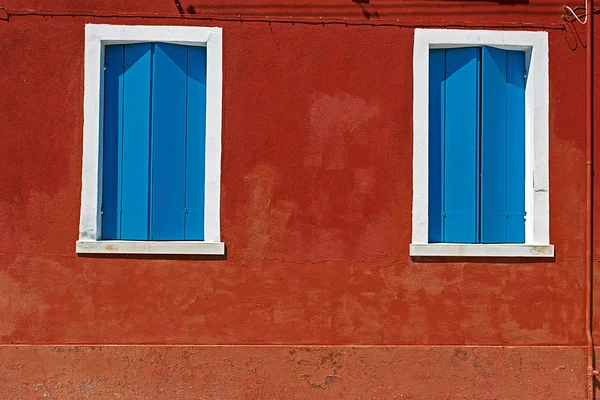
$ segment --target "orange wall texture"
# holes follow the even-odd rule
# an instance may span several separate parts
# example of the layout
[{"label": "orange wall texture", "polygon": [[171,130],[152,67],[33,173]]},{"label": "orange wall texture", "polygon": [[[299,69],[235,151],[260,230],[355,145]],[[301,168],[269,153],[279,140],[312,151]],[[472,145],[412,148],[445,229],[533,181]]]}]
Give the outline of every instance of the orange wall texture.
[{"label": "orange wall texture", "polygon": [[[186,17],[180,17],[174,1],[2,0],[0,30],[0,399],[75,398],[247,399],[328,398],[379,399],[582,399],[585,395],[584,266],[585,181],[585,27],[563,22],[563,3],[552,0],[452,1],[249,0],[180,1]],[[224,49],[221,232],[228,251],[225,258],[76,256],[75,249],[79,226],[83,124],[84,25],[90,23],[222,26]],[[557,255],[553,261],[501,260],[415,261],[409,257],[412,197],[412,54],[414,27],[547,30],[550,37],[550,228]],[[600,318],[595,318],[596,341],[600,340]],[[596,239],[595,256],[600,260],[600,241]]]}]

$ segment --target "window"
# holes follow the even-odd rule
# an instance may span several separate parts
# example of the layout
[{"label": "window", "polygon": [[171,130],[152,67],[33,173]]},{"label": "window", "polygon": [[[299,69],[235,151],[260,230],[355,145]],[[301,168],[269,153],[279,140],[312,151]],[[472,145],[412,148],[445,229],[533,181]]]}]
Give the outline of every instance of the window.
[{"label": "window", "polygon": [[176,254],[224,254],[224,245],[220,242],[219,219],[221,93],[221,32],[219,28],[86,25],[86,35],[84,148],[80,237],[77,246],[78,253],[153,253]]},{"label": "window", "polygon": [[548,64],[547,33],[537,32],[476,31],[460,30],[419,30],[415,31],[414,80],[413,239],[411,246],[411,256],[495,256],[542,257],[554,255],[554,249],[549,243],[548,219]]},{"label": "window", "polygon": [[204,175],[206,87],[206,48],[159,43],[139,43],[141,44],[109,45],[105,47],[103,167],[101,217],[102,221],[102,239],[151,240],[204,240]]},{"label": "window", "polygon": [[524,243],[525,239],[525,145],[524,90],[526,74],[524,52],[503,50],[485,46],[450,49],[430,49],[429,76],[429,242],[466,243]]}]

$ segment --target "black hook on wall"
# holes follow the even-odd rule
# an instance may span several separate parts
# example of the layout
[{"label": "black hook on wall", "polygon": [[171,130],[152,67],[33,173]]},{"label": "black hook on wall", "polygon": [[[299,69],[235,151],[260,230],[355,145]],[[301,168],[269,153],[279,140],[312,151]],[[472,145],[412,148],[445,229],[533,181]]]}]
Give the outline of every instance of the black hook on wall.
[{"label": "black hook on wall", "polygon": [[180,0],[174,0],[175,6],[176,6],[178,11],[180,14],[184,14],[184,11],[180,3]]}]

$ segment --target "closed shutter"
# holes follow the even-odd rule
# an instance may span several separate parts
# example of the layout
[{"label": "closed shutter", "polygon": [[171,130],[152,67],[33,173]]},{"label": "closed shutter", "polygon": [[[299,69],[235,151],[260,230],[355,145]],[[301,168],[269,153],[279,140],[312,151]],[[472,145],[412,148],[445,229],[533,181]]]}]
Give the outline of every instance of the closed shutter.
[{"label": "closed shutter", "polygon": [[484,46],[482,50],[482,132],[481,155],[481,243],[524,243],[525,239],[525,67],[524,52],[503,50]]},{"label": "closed shutter", "polygon": [[103,239],[143,240],[148,240],[148,217],[149,205],[148,201],[149,179],[150,99],[151,44],[106,46],[106,66],[104,99],[105,103],[104,117],[103,176]]},{"label": "closed shutter", "polygon": [[206,80],[206,48],[147,43],[126,45],[106,46],[106,59],[104,119],[102,224],[104,239],[142,240],[204,240],[204,207]]},{"label": "closed shutter", "polygon": [[185,158],[186,136],[186,77],[187,51],[186,47],[167,44],[156,44],[153,62],[153,113],[152,144],[152,185],[151,224],[152,240],[170,240],[183,239],[184,235],[185,215]]},{"label": "closed shutter", "polygon": [[[430,52],[430,84],[429,137],[430,160],[429,185],[429,210],[430,214],[429,237],[431,242],[476,243],[478,239],[478,202],[479,182],[478,175],[479,157],[478,153],[479,139],[479,84],[480,52],[478,48],[462,48],[458,49],[434,50]],[[439,65],[443,65],[444,73],[440,72]],[[437,219],[437,215],[441,215],[441,222]],[[439,165],[435,159],[440,159]]]}]

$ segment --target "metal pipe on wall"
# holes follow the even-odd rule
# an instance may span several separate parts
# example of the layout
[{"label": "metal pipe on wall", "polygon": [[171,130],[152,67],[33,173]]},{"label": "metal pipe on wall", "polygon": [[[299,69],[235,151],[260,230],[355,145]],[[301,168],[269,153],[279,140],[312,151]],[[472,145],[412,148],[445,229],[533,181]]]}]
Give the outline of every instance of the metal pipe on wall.
[{"label": "metal pipe on wall", "polygon": [[594,346],[592,333],[593,257],[593,48],[593,16],[594,12],[593,5],[593,0],[586,0],[587,35],[586,64],[587,81],[586,90],[586,176],[587,183],[586,196],[586,324],[587,346],[587,391],[588,399],[591,400],[595,399],[594,377],[598,375],[598,371],[594,369],[595,364],[594,355]]}]

